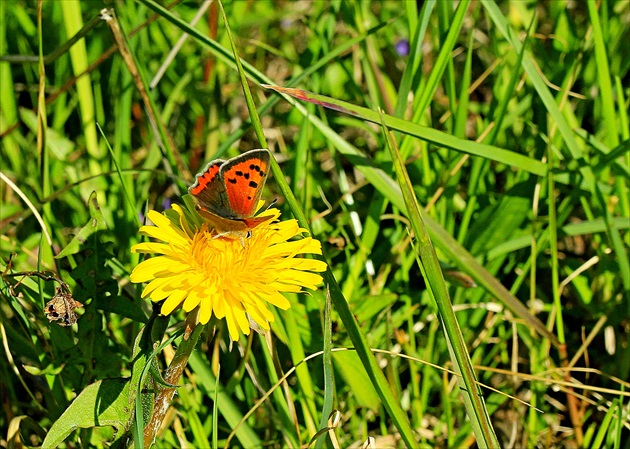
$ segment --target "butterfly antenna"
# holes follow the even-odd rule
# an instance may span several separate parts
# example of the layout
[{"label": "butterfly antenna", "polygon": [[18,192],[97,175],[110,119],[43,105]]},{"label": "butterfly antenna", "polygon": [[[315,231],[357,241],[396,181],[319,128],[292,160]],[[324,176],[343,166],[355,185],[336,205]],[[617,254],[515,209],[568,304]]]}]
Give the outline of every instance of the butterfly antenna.
[{"label": "butterfly antenna", "polygon": [[276,197],[269,203],[265,209],[266,212],[268,210],[278,202],[278,198]]}]

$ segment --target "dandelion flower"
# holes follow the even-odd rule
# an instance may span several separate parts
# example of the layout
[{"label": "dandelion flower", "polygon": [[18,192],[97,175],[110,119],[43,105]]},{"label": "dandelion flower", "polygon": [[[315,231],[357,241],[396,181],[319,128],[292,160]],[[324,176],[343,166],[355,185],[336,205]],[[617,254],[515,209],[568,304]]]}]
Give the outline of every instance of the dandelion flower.
[{"label": "dandelion flower", "polygon": [[241,332],[247,336],[250,332],[250,319],[267,331],[274,318],[268,307],[268,303],[286,311],[291,305],[282,292],[300,293],[304,288],[313,289],[323,280],[317,272],[325,271],[326,265],[323,261],[296,257],[301,254],[321,254],[321,242],[310,237],[290,240],[306,231],[299,227],[296,220],[276,221],[281,213],[276,209],[267,210],[274,218],[255,227],[249,238],[241,240],[218,237],[209,226],[196,212],[189,198],[185,197],[187,209],[173,203],[172,209],[161,214],[152,210],[147,217],[155,224],[142,227],[139,232],[162,242],[146,242],[133,245],[132,251],[138,253],[152,253],[158,255],[145,260],[135,267],[129,279],[135,283],[148,282],[142,293],[142,297],[149,297],[153,302],[164,301],[160,312],[166,316],[181,306],[187,312],[198,309],[198,322],[205,325],[213,315],[218,319],[225,318],[231,339],[236,342]]}]

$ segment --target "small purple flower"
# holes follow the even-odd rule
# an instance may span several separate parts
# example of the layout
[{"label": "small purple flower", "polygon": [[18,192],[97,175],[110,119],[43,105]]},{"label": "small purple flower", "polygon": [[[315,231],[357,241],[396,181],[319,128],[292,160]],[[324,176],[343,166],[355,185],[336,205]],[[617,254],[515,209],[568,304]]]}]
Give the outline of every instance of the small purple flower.
[{"label": "small purple flower", "polygon": [[396,52],[401,56],[406,56],[409,54],[410,48],[409,40],[407,39],[400,39],[395,45]]},{"label": "small purple flower", "polygon": [[174,200],[170,197],[165,197],[162,202],[162,206],[163,210],[167,210],[171,208],[173,201]]}]

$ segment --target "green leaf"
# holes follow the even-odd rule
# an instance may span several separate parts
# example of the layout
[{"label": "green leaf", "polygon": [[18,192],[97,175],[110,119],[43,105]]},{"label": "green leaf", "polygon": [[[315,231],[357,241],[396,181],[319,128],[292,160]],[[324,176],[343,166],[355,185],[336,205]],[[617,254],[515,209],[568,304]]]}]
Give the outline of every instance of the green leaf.
[{"label": "green leaf", "polygon": [[373,410],[378,410],[382,403],[381,399],[374,388],[373,384],[356,352],[352,351],[336,351],[332,353],[334,365],[341,374],[359,405],[363,407],[367,407]]},{"label": "green leaf", "polygon": [[[75,149],[75,144],[53,128],[46,128],[46,136],[45,140],[47,149],[49,149],[55,157],[60,160],[65,160]],[[29,129],[34,133],[36,133],[37,127],[37,116],[30,110],[23,108],[19,110],[20,114],[20,118]]]},{"label": "green leaf", "polygon": [[90,385],[84,389],[51,427],[42,445],[42,449],[56,448],[75,430],[79,428],[89,428],[107,426],[115,427],[115,435],[114,439],[118,439],[128,428],[131,411],[128,402],[129,379],[117,378],[100,380]]},{"label": "green leaf", "polygon": [[531,198],[533,194],[534,186],[532,182],[526,181],[514,186],[506,192],[499,202],[492,207],[488,207],[475,221],[467,235],[474,236],[474,241],[467,245],[471,254],[481,256],[498,245],[510,239],[528,217],[531,209]]},{"label": "green leaf", "polygon": [[90,219],[87,223],[64,249],[55,257],[59,259],[78,253],[81,249],[82,245],[87,241],[90,236],[99,231],[107,229],[106,223],[97,200],[97,196],[95,191],[93,191],[88,201]]}]

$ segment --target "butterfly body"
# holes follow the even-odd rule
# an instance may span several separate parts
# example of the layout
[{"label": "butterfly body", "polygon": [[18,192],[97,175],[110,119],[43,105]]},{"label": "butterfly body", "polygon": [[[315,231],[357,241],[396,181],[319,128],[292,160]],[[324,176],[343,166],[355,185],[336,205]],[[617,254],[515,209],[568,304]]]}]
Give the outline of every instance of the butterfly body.
[{"label": "butterfly body", "polygon": [[260,217],[254,217],[270,167],[270,152],[265,149],[257,149],[246,152],[226,161],[219,159],[211,161],[196,177],[195,181],[189,189],[197,204],[197,211],[217,232],[217,237],[240,238],[249,237],[251,229],[272,218],[272,216]]}]

